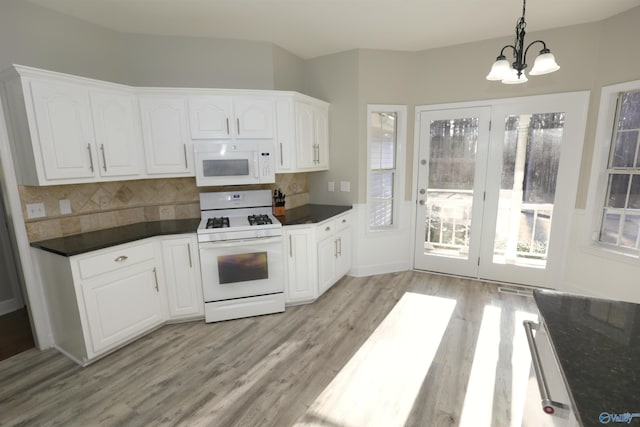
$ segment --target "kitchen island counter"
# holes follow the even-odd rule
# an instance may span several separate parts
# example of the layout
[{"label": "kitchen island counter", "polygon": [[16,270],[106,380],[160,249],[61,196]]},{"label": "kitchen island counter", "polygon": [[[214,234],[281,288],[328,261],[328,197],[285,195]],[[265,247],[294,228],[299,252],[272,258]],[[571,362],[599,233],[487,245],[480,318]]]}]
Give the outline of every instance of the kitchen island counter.
[{"label": "kitchen island counter", "polygon": [[340,214],[348,211],[352,209],[352,206],[348,205],[334,205],[312,204],[308,204],[295,208],[286,210],[285,215],[277,216],[278,220],[285,226],[293,225],[310,224],[319,223]]},{"label": "kitchen island counter", "polygon": [[534,291],[534,297],[542,318],[548,330],[551,342],[564,375],[565,380],[575,405],[575,410],[584,426],[601,426],[607,424],[619,425],[622,420],[627,424],[627,418],[632,425],[640,425],[640,305],[636,304],[577,296],[553,291]]}]

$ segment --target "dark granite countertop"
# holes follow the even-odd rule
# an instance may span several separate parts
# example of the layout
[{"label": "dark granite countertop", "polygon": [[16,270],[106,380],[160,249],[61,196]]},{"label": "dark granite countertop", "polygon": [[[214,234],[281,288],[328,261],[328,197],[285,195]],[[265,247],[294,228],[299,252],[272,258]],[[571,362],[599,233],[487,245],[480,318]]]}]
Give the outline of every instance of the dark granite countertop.
[{"label": "dark granite countertop", "polygon": [[311,224],[318,223],[352,209],[352,206],[332,205],[312,204],[308,204],[303,206],[287,210],[284,216],[277,216],[278,220],[285,226],[290,225]]},{"label": "dark granite countertop", "polygon": [[603,426],[599,419],[601,413],[618,414],[639,414],[631,420],[632,425],[640,424],[640,305],[629,303],[583,297],[551,291],[534,291],[534,296],[541,315],[546,325],[554,348],[575,404],[576,410],[585,426]]},{"label": "dark granite countertop", "polygon": [[196,232],[201,219],[193,219],[168,220],[139,223],[57,238],[42,241],[32,242],[31,246],[57,254],[65,256],[72,256],[129,242],[160,235],[178,234]]}]

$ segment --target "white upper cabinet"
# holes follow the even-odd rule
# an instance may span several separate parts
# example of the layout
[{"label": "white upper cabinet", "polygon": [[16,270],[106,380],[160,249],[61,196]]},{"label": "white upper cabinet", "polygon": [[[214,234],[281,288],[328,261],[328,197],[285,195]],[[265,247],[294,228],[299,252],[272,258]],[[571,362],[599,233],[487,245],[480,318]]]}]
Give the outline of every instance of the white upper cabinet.
[{"label": "white upper cabinet", "polygon": [[17,66],[3,74],[9,108],[7,113],[11,122],[12,140],[20,183],[24,185],[52,185],[138,178],[141,172],[142,145],[137,101],[132,89],[128,87],[39,70],[26,67]]},{"label": "white upper cabinet", "polygon": [[186,97],[175,95],[140,95],[140,107],[147,174],[151,175],[174,176],[193,176],[191,145],[188,129],[187,118],[187,102]]},{"label": "white upper cabinet", "polygon": [[192,139],[272,139],[274,134],[274,98],[270,96],[262,96],[240,95],[236,96],[214,95],[191,95],[189,99],[189,112],[191,135]]},{"label": "white upper cabinet", "polygon": [[93,90],[90,94],[94,127],[95,125],[96,146],[98,154],[99,174],[103,176],[117,176],[138,175],[142,172],[140,165],[143,160],[142,140],[138,106],[136,97],[129,93],[103,90]]},{"label": "white upper cabinet", "polygon": [[277,132],[276,136],[277,168],[278,173],[316,171],[327,170],[329,166],[328,111],[329,104],[316,99],[296,94],[288,97],[280,97],[276,103],[276,116]]},{"label": "white upper cabinet", "polygon": [[31,94],[33,100],[32,109],[34,116],[33,125],[36,131],[31,133],[38,139],[38,143],[34,147],[42,163],[43,171],[42,178],[46,180],[56,180],[76,178],[94,178],[96,161],[95,143],[89,95],[89,91],[86,87],[68,84],[35,80],[31,80],[30,84]]}]

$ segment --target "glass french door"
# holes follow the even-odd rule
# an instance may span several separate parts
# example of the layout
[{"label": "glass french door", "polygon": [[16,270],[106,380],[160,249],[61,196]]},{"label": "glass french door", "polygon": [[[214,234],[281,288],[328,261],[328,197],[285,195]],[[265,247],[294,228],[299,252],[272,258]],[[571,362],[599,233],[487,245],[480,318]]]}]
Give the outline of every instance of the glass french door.
[{"label": "glass french door", "polygon": [[419,112],[419,158],[417,162],[417,192],[415,268],[482,279],[537,286],[552,287],[560,279],[575,197],[579,172],[588,98],[586,93],[547,95],[495,102],[490,106]]},{"label": "glass french door", "polygon": [[477,273],[477,261],[480,250],[480,231],[483,221],[483,193],[489,144],[490,107],[477,107],[446,110],[427,111],[420,114],[420,143],[418,161],[418,196],[414,268],[419,269],[475,277]]}]

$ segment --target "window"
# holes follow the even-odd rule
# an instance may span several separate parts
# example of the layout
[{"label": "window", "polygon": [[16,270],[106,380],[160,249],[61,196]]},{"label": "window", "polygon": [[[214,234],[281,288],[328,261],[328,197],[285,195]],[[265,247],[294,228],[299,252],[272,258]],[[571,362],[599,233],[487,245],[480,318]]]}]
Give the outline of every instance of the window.
[{"label": "window", "polygon": [[406,106],[368,105],[368,168],[369,172],[368,183],[368,199],[369,227],[373,229],[381,229],[397,226],[398,205],[403,193],[404,159],[404,147],[406,136]]},{"label": "window", "polygon": [[[607,125],[599,123],[598,133],[600,137],[605,131],[605,126],[609,133],[606,167],[600,181],[600,197],[599,228],[596,235],[598,243],[617,251],[637,256],[640,252],[640,82],[611,87],[603,89],[602,102],[611,104],[607,113],[601,105],[601,116],[605,111],[609,118]],[[607,89],[619,89],[613,93],[607,93]]]}]

